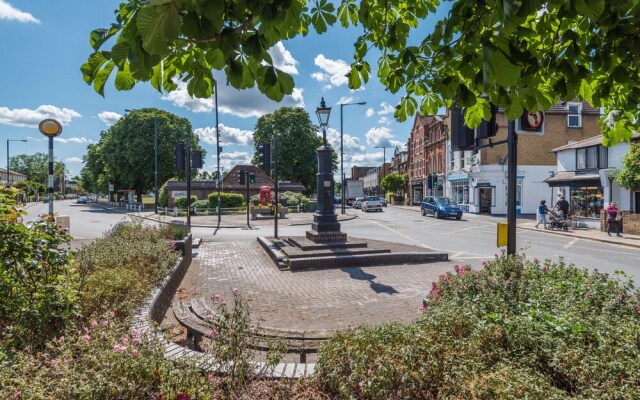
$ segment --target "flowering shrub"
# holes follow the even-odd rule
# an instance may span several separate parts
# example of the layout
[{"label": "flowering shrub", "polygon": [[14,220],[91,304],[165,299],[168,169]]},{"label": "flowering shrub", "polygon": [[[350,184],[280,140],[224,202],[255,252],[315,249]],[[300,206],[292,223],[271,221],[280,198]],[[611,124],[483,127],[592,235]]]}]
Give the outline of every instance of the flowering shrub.
[{"label": "flowering shrub", "polygon": [[260,346],[259,339],[256,335],[259,326],[250,319],[250,312],[249,301],[240,294],[238,289],[234,288],[232,304],[228,304],[220,295],[215,295],[212,299],[216,307],[216,316],[210,316],[209,323],[212,329],[205,335],[208,339],[202,349],[214,357],[217,367],[225,370],[228,381],[226,395],[233,398],[237,396],[241,399],[243,394],[250,394],[249,383],[256,378],[253,362],[264,361],[267,366],[274,366],[279,362],[287,344],[283,341],[273,343],[268,348],[266,360],[257,360],[255,349]]},{"label": "flowering shrub", "polygon": [[387,324],[339,334],[320,351],[317,369],[317,382],[321,388],[340,398],[387,399],[512,398],[560,399],[573,397],[607,399],[640,398],[640,375],[636,372],[640,361],[640,296],[630,280],[565,265],[562,259],[559,263],[531,261],[520,255],[509,257],[503,255],[489,261],[481,271],[473,271],[467,266],[455,266],[453,271],[442,276],[433,284],[421,316],[412,324]]},{"label": "flowering shrub", "polygon": [[76,271],[70,266],[71,256],[68,250],[69,236],[60,231],[52,218],[48,215],[28,226],[16,222],[15,216],[20,215],[13,202],[6,194],[0,192],[0,360],[4,352],[27,347],[37,348],[69,326],[76,312],[75,303],[76,299],[77,279]]}]

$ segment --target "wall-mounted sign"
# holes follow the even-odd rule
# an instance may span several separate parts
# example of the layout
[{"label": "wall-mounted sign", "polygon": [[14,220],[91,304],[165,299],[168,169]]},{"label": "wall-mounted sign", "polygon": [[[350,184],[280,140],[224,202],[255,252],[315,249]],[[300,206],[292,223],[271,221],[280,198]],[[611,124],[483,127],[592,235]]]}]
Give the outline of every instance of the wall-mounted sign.
[{"label": "wall-mounted sign", "polygon": [[535,135],[544,135],[544,123],[545,117],[544,113],[540,111],[534,112],[525,111],[522,115],[516,122],[516,133],[521,134],[528,135],[526,134]]}]

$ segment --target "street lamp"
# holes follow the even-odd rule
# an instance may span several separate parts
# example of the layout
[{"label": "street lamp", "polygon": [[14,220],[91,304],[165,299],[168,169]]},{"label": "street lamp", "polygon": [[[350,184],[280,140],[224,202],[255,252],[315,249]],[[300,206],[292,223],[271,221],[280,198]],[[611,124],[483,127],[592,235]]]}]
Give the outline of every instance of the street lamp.
[{"label": "street lamp", "polygon": [[323,136],[323,145],[316,150],[318,157],[318,172],[316,178],[316,187],[318,202],[317,208],[312,225],[312,231],[307,231],[307,238],[317,243],[323,243],[341,241],[346,241],[346,234],[340,232],[340,225],[334,210],[333,199],[333,193],[334,181],[332,169],[332,159],[333,149],[327,145],[326,134],[331,108],[326,105],[323,97],[320,106],[316,109],[316,113]]},{"label": "street lamp", "polygon": [[[154,213],[158,215],[158,205],[159,201],[158,190],[158,139],[157,120],[157,116],[155,115],[153,116],[154,124]],[[132,109],[125,109],[125,112],[132,112],[138,110]]]},{"label": "street lamp", "polygon": [[384,178],[385,174],[386,154],[386,148],[391,146],[387,146],[379,145],[380,146],[375,146],[375,148],[382,148],[383,150],[383,158],[382,173],[381,182]]},{"label": "street lamp", "polygon": [[9,142],[13,141],[18,142],[16,141],[27,142],[27,139],[7,139],[7,183],[11,185],[10,172],[10,157]]},{"label": "street lamp", "polygon": [[341,152],[340,156],[341,170],[341,182],[342,186],[341,191],[341,214],[345,214],[345,182],[343,164],[343,154],[344,156],[343,147],[343,107],[349,105],[365,105],[367,102],[353,102],[351,103],[346,103],[340,104],[340,152]]}]

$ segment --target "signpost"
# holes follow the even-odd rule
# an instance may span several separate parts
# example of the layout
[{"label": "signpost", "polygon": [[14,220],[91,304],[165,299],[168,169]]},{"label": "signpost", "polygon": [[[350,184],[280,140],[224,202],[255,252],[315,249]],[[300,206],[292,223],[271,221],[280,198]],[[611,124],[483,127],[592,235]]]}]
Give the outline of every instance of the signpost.
[{"label": "signpost", "polygon": [[39,127],[40,132],[47,137],[49,140],[48,150],[49,148],[48,159],[49,164],[48,167],[48,187],[49,209],[49,213],[52,217],[54,212],[53,203],[54,199],[53,198],[54,168],[53,145],[53,139],[61,134],[62,130],[62,126],[57,120],[51,119],[45,119],[40,122]]}]

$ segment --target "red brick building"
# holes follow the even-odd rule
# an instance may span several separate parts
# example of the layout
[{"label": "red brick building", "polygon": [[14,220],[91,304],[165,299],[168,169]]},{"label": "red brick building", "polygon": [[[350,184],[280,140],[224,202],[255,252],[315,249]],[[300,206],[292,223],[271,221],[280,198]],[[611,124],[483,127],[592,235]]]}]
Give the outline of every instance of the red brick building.
[{"label": "red brick building", "polygon": [[423,116],[416,114],[413,127],[408,142],[408,164],[410,204],[419,204],[424,196],[430,194],[439,195],[443,194],[443,185],[446,173],[446,146],[447,136],[443,116]]}]

